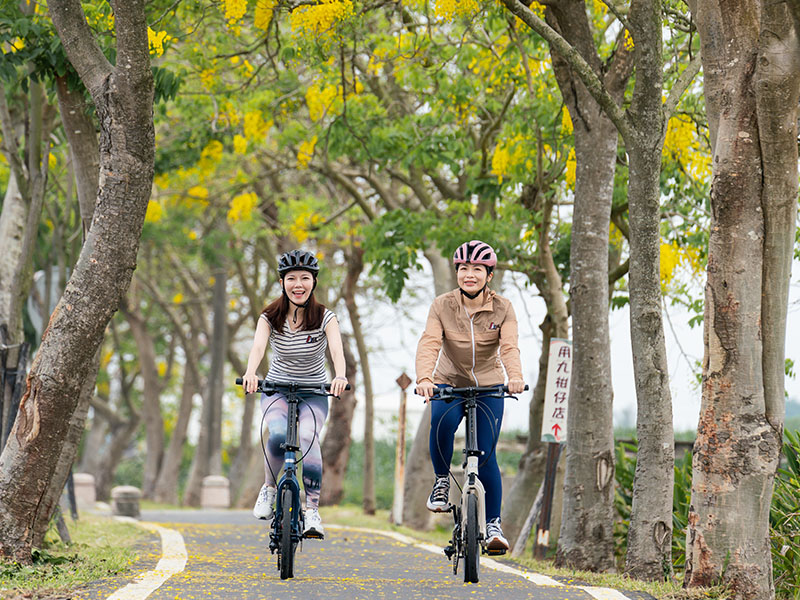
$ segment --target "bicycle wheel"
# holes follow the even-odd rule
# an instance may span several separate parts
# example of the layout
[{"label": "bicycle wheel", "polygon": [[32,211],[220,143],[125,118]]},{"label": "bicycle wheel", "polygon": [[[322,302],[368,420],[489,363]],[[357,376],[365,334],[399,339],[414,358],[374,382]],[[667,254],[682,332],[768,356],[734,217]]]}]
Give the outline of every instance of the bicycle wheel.
[{"label": "bicycle wheel", "polygon": [[294,555],[295,545],[292,539],[292,524],[294,512],[293,499],[293,490],[287,486],[282,490],[281,501],[282,512],[281,521],[280,562],[280,575],[281,579],[293,578]]},{"label": "bicycle wheel", "polygon": [[478,583],[479,579],[478,575],[480,550],[479,537],[480,530],[478,523],[478,500],[475,494],[471,493],[467,495],[467,505],[466,524],[464,532],[465,537],[464,552],[464,582]]}]

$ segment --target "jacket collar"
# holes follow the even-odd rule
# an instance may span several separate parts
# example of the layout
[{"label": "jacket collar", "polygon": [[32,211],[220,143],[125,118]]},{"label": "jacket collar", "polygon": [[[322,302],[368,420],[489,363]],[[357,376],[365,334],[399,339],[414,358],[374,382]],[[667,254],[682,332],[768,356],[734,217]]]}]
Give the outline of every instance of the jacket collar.
[{"label": "jacket collar", "polygon": [[[482,295],[483,302],[477,309],[473,310],[471,314],[475,314],[479,312],[488,311],[493,311],[493,300],[496,295],[495,291],[487,287],[486,287]],[[459,288],[457,288],[449,293],[453,299],[454,299],[457,305],[464,306],[463,301],[463,296]]]}]

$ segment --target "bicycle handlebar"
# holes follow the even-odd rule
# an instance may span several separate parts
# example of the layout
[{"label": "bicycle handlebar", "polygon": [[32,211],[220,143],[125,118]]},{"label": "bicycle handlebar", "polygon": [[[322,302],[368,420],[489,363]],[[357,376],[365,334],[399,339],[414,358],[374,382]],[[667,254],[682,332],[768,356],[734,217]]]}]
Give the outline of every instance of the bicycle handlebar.
[{"label": "bicycle handlebar", "polygon": [[[260,392],[267,393],[279,391],[300,392],[311,392],[323,395],[321,391],[330,392],[331,383],[321,384],[319,386],[307,385],[302,385],[294,383],[283,383],[271,382],[265,379],[259,379],[257,386],[256,393]],[[243,378],[235,378],[236,385],[243,385]],[[345,390],[351,390],[350,384],[346,384]],[[324,395],[330,395],[329,393]]]},{"label": "bicycle handlebar", "polygon": [[[501,391],[505,397],[515,397],[509,393],[508,385],[502,386],[492,386],[454,387],[449,386],[435,389],[433,396],[430,397],[431,400],[441,400],[448,401],[453,399],[457,396],[466,396],[482,394],[499,394]],[[530,387],[526,384],[523,391],[527,391]]]}]

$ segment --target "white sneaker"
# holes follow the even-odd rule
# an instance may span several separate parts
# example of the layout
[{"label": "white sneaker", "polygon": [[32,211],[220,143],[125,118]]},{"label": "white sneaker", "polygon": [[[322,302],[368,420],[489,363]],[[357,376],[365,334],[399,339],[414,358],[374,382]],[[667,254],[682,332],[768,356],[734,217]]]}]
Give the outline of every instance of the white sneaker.
[{"label": "white sneaker", "polygon": [[318,509],[314,508],[307,508],[305,512],[305,527],[303,533],[304,537],[316,539],[324,539],[324,530]]},{"label": "white sneaker", "polygon": [[500,524],[500,520],[498,517],[487,522],[487,536],[486,547],[489,554],[503,554],[510,548],[507,540],[504,536]]},{"label": "white sneaker", "polygon": [[273,508],[275,501],[277,490],[275,487],[270,487],[264,484],[261,489],[253,509],[253,516],[259,519],[269,520],[273,518]]}]

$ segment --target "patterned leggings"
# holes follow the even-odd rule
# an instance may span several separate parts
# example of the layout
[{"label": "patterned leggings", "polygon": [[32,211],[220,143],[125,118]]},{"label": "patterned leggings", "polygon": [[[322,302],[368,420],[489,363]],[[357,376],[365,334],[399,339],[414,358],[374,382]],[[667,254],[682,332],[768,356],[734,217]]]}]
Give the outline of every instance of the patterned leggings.
[{"label": "patterned leggings", "polygon": [[[300,394],[302,400],[299,405],[298,436],[302,457],[302,471],[307,507],[312,508],[318,507],[322,474],[322,461],[319,436],[328,411],[328,398],[313,395],[307,397]],[[281,446],[286,441],[288,406],[285,396],[279,393],[268,397],[262,393],[261,404],[262,415],[266,411],[265,419],[269,432],[269,438],[266,445],[265,480],[267,485],[274,486],[284,464],[285,452]]]}]

